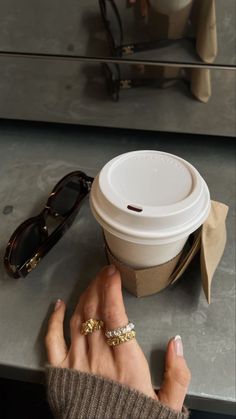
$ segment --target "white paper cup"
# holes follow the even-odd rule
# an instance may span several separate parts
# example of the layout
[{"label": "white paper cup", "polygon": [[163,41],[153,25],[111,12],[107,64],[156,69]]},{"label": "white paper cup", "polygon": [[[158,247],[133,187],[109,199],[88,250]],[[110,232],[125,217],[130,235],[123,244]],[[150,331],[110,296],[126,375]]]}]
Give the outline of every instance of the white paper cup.
[{"label": "white paper cup", "polygon": [[162,152],[150,150],[146,151],[141,150],[123,154],[113,159],[106,164],[94,180],[90,195],[90,206],[94,216],[103,229],[106,241],[111,251],[116,258],[134,268],[142,268],[160,265],[174,258],[183,248],[190,234],[199,228],[207,218],[210,210],[210,197],[207,185],[197,170],[188,162],[174,155]]}]

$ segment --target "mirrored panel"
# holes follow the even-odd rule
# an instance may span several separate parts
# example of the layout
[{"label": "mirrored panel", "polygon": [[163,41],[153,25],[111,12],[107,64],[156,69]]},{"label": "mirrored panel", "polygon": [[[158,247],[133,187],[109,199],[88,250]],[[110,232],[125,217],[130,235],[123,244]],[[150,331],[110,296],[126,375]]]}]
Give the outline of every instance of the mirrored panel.
[{"label": "mirrored panel", "polygon": [[83,57],[110,57],[115,55],[124,60],[159,61],[186,63],[198,63],[226,65],[236,66],[236,0],[149,0],[150,7],[145,16],[140,8],[140,0],[137,0],[135,5],[131,6],[128,0],[63,0],[59,2],[55,0],[42,0],[38,2],[30,0],[0,0],[0,52],[22,52],[73,55]]},{"label": "mirrored panel", "polygon": [[103,64],[48,61],[44,60],[0,58],[0,117],[42,121],[74,123],[88,125],[149,130],[229,136],[236,136],[236,71],[230,70],[187,69],[179,68],[121,64]]}]

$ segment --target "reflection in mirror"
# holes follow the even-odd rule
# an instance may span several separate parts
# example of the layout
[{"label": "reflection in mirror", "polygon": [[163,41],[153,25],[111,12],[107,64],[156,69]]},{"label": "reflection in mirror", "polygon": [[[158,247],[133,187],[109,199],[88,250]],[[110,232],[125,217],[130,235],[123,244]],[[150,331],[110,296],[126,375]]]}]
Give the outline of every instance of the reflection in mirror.
[{"label": "reflection in mirror", "polygon": [[186,73],[178,68],[158,67],[142,66],[138,66],[134,65],[130,66],[126,66],[124,72],[124,66],[121,74],[120,65],[116,63],[102,63],[103,73],[106,80],[107,90],[112,99],[115,101],[119,100],[120,91],[129,89],[145,87],[151,89],[167,89],[181,82],[186,84],[190,89],[190,82]]},{"label": "reflection in mirror", "polygon": [[148,0],[148,6],[143,17],[143,10],[138,0],[132,7],[128,7],[122,0],[99,0],[101,16],[108,41],[108,54],[122,56],[127,60],[137,59],[149,61],[166,61],[201,62],[209,64],[218,63],[233,65],[236,63],[236,32],[235,28],[236,8],[236,2],[229,0],[224,3],[220,0]]},{"label": "reflection in mirror", "polygon": [[[161,48],[138,52],[134,55],[136,60],[195,63],[210,63],[236,66],[236,0],[149,0],[150,7],[145,18],[143,17],[140,8],[140,0],[137,0],[137,5],[128,5],[128,0],[114,0],[120,15],[123,29],[123,44],[134,44],[155,41],[159,38],[178,38],[187,21],[188,36],[198,38],[198,45],[197,50],[189,40],[184,40],[165,45]],[[57,0],[41,0],[37,5],[37,14],[35,7],[35,2],[12,0],[8,2],[0,2],[0,52],[5,51],[73,55],[83,57],[111,57],[111,50],[108,44],[100,11],[99,0],[61,0],[59,8]],[[204,42],[206,38],[206,17],[214,22],[214,13],[216,13],[216,25],[212,25],[211,35],[208,43]],[[199,19],[199,12],[195,13],[196,19],[192,18],[194,8],[200,10],[203,15],[203,19]],[[131,60],[135,58],[132,53],[124,58]],[[197,35],[195,20],[199,22],[198,26],[199,30]],[[113,20],[112,28],[119,29],[116,25]],[[211,37],[217,39],[217,43],[212,43]],[[205,49],[209,42],[213,47]],[[116,37],[116,42],[121,42]],[[107,3],[111,0],[103,0]]]},{"label": "reflection in mirror", "polygon": [[[140,66],[120,63],[118,72],[114,66],[109,66],[109,75],[111,82],[115,82],[116,91],[111,83],[109,91],[102,64],[67,62],[45,61],[8,58],[0,61],[0,117],[30,120],[71,123],[88,125],[187,133],[197,133],[211,135],[236,136],[236,124],[235,115],[236,99],[235,95],[236,77],[236,71],[209,70],[205,69],[201,71],[187,71],[183,68],[177,69],[166,67],[161,69],[154,66]],[[135,87],[129,89],[130,81],[134,83]],[[115,101],[116,97],[118,92],[119,101]],[[172,79],[182,78],[177,82]]]},{"label": "reflection in mirror", "polygon": [[[143,65],[130,65],[123,66],[116,63],[102,63],[103,73],[106,81],[107,91],[113,101],[118,101],[122,90],[142,88],[158,90],[156,89],[166,89],[176,87],[182,88],[180,84],[187,94],[203,103],[207,103],[211,97],[211,73],[209,69],[188,69],[176,67],[176,68],[167,66],[159,67]],[[137,101],[138,99],[138,92],[137,94]]]},{"label": "reflection in mirror", "polygon": [[[142,42],[130,42],[127,44],[123,44],[124,33],[121,15],[114,0],[99,0],[100,11],[111,55],[117,57],[123,57],[135,54],[139,52],[156,50],[167,47],[183,40],[188,40],[194,48],[196,43],[194,37],[189,35],[185,34],[185,27],[187,24],[187,18],[185,22],[181,22],[181,28],[179,27],[178,31],[175,31],[175,36],[170,36],[164,31],[158,33],[155,29],[153,36],[153,40]],[[155,28],[159,27],[155,23]]]},{"label": "reflection in mirror", "polygon": [[[123,42],[125,35],[123,27],[122,18],[117,5],[120,0],[99,0],[100,10],[102,19],[110,50],[110,54],[114,56],[121,56],[132,55],[138,52],[148,51],[157,50],[173,45],[182,41],[188,41],[193,49],[204,62],[209,63],[214,62],[217,55],[217,28],[216,21],[215,0],[168,0],[166,3],[161,0],[148,0],[147,19],[143,20],[143,31],[151,38],[143,42],[131,42],[125,45]],[[134,7],[134,26],[138,21],[140,17],[139,5],[137,1]]]}]

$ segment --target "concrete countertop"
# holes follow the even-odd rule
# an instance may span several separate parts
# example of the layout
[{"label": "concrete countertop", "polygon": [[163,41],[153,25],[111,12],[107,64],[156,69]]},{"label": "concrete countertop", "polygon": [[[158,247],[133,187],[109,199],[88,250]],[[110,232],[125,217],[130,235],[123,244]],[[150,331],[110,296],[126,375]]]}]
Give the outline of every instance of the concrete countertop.
[{"label": "concrete countertop", "polygon": [[[231,207],[227,218],[228,240],[226,250],[214,277],[212,288],[212,304],[208,306],[201,285],[198,260],[197,259],[176,285],[154,296],[138,299],[124,291],[125,302],[129,316],[136,324],[137,336],[149,362],[155,387],[160,385],[164,354],[168,339],[178,333],[183,337],[185,356],[192,372],[192,380],[188,396],[188,405],[193,408],[205,409],[220,413],[233,413],[235,398],[235,268],[235,144],[232,139],[129,131],[79,127],[5,122],[0,120],[0,148],[1,152],[0,179],[0,255],[2,259],[7,242],[14,229],[29,216],[38,214],[55,183],[68,172],[79,169],[92,176],[111,158],[124,152],[139,149],[156,149],[176,154],[190,161],[200,172],[208,183],[212,199],[222,201]],[[0,376],[25,381],[41,381],[46,360],[44,341],[48,316],[56,299],[63,298],[68,304],[67,329],[69,319],[79,295],[96,273],[106,262],[101,231],[91,214],[87,200],[83,205],[73,226],[31,274],[25,279],[14,280],[8,277],[1,262],[0,269]]]}]

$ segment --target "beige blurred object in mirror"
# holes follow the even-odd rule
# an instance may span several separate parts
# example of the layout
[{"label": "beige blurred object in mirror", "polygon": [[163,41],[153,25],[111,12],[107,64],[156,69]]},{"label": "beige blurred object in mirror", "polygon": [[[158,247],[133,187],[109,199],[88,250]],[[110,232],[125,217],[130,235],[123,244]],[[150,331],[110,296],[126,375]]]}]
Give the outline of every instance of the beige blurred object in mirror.
[{"label": "beige blurred object in mirror", "polygon": [[192,7],[192,0],[188,4],[181,8],[180,10],[174,11],[171,14],[167,13],[163,13],[158,10],[154,5],[150,4],[150,8],[148,16],[148,27],[152,37],[157,38],[155,39],[162,38],[176,39],[181,37],[185,34],[191,11]]},{"label": "beige blurred object in mirror", "polygon": [[193,7],[192,20],[193,24],[195,28],[196,36],[196,48],[198,53],[202,60],[208,63],[213,63],[217,55],[218,49],[217,33],[216,20],[216,9],[215,0],[195,0]]},{"label": "beige blurred object in mirror", "polygon": [[196,0],[188,2],[183,0],[179,2],[179,9],[175,8],[178,2],[173,1],[173,6],[171,12],[171,1],[166,2],[166,7],[164,7],[164,1],[160,1],[160,7],[158,7],[159,1],[157,0],[151,0],[148,18],[148,29],[152,37],[156,39],[164,38],[175,39],[183,37],[190,22],[192,23],[196,39],[196,50],[200,58],[207,63],[213,63],[216,58],[218,50],[216,13],[216,5],[215,0]]},{"label": "beige blurred object in mirror", "polygon": [[178,11],[184,8],[191,3],[192,3],[192,0],[149,0],[150,7],[160,13],[164,14],[169,15]]},{"label": "beige blurred object in mirror", "polygon": [[208,102],[210,98],[212,93],[211,84],[211,71],[208,69],[188,69],[186,70],[180,67],[170,67],[166,66],[161,67],[142,65],[144,66],[132,66],[134,70],[136,76],[141,76],[145,78],[155,79],[163,77],[166,78],[175,78],[180,77],[181,71],[185,71],[186,75],[190,82],[190,90],[192,94],[195,98],[201,102],[206,103]]},{"label": "beige blurred object in mirror", "polygon": [[150,78],[155,78],[159,77],[172,78],[178,77],[181,71],[181,68],[177,67],[170,67],[166,66],[164,67],[146,66],[145,65],[144,70],[145,77]]},{"label": "beige blurred object in mirror", "polygon": [[192,69],[190,70],[191,90],[192,94],[200,101],[204,103],[208,102],[210,98],[212,93],[211,84],[211,74],[209,69]]}]

